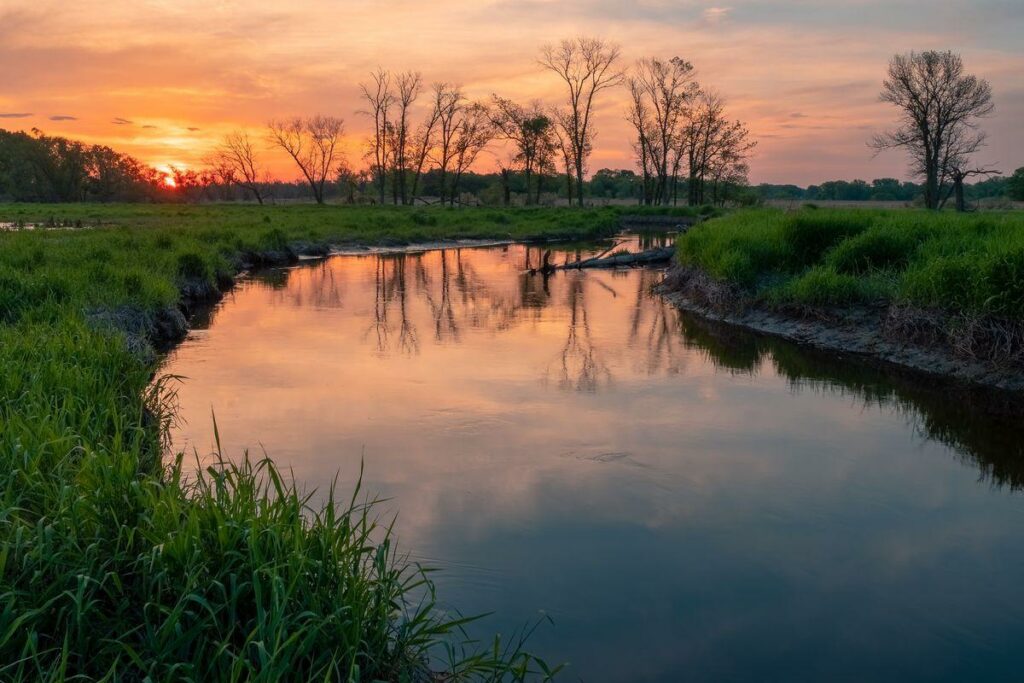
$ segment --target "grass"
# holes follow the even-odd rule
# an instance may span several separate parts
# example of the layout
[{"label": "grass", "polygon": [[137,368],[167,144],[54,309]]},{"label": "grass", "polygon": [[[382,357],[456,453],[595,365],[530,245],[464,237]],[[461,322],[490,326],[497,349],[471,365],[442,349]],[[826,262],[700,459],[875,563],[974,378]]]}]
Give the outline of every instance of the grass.
[{"label": "grass", "polygon": [[98,226],[83,230],[32,230],[0,234],[0,560],[0,680],[189,680],[198,681],[354,680],[424,681],[429,667],[446,669],[451,680],[544,680],[555,672],[524,651],[521,635],[480,645],[466,639],[463,618],[437,609],[428,572],[403,560],[392,546],[388,526],[376,524],[372,501],[349,495],[316,508],[268,461],[223,462],[185,481],[180,465],[165,466],[163,446],[173,397],[152,379],[155,358],[143,339],[154,334],[161,310],[176,307],[185,287],[228,283],[247,253],[284,249],[298,242],[395,243],[446,238],[514,238],[593,237],[615,231],[618,210],[428,210],[229,206],[0,205],[0,221]]},{"label": "grass", "polygon": [[914,210],[844,210],[806,209],[791,213],[769,209],[736,212],[697,226],[677,241],[680,262],[698,267],[715,277],[737,285],[754,298],[765,303],[828,306],[898,303],[972,316],[988,316],[1015,321],[1024,320],[1024,213],[938,214]]}]

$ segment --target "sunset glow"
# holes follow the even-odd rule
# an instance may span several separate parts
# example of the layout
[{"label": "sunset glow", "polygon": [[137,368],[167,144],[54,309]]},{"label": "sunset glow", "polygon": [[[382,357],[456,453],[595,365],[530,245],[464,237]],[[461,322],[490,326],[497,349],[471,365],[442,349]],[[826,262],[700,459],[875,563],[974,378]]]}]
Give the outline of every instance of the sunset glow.
[{"label": "sunset glow", "polygon": [[[967,8],[925,0],[880,1],[739,0],[723,6],[696,0],[646,0],[628,5],[604,0],[530,0],[525,2],[442,0],[429,4],[401,1],[387,5],[313,0],[297,3],[187,0],[66,4],[52,0],[31,3],[9,0],[0,7],[0,128],[43,131],[112,146],[154,165],[171,156],[196,167],[227,132],[243,128],[262,141],[265,121],[273,117],[321,112],[346,118],[345,152],[350,165],[362,167],[369,122],[360,111],[359,85],[375,67],[420,70],[426,83],[442,80],[461,83],[472,98],[488,98],[492,93],[553,103],[562,96],[558,81],[536,63],[540,45],[579,33],[600,36],[623,45],[624,65],[644,56],[682,57],[696,64],[698,78],[726,96],[732,116],[746,120],[760,144],[751,163],[751,182],[816,182],[829,178],[906,176],[906,162],[899,152],[873,158],[865,142],[893,118],[891,109],[877,98],[888,57],[909,49],[952,49],[961,52],[969,69],[992,82],[998,111],[986,125],[991,141],[981,161],[1007,167],[1024,157],[1024,138],[1014,134],[1024,116],[1024,42],[1024,13],[1014,0],[979,0]],[[632,168],[631,137],[624,116],[626,91],[611,91],[598,103],[595,150],[590,167]],[[275,176],[295,178],[294,169],[281,154],[267,152]],[[478,167],[493,169],[499,150],[482,155]]]}]

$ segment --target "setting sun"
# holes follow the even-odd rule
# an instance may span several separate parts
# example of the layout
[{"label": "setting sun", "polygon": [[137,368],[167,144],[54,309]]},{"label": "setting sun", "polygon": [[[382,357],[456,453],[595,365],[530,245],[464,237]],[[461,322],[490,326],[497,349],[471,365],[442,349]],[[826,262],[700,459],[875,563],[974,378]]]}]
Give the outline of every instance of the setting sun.
[{"label": "setting sun", "polygon": [[164,185],[170,188],[176,188],[177,184],[173,176],[165,175],[163,179]]}]

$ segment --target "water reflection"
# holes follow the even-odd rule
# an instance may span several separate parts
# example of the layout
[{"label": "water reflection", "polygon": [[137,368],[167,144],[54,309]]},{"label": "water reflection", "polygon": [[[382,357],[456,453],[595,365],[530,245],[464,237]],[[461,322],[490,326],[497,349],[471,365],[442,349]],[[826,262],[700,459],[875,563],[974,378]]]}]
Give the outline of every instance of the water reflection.
[{"label": "water reflection", "polygon": [[[485,629],[509,630],[544,609],[557,625],[540,633],[534,646],[552,659],[572,662],[570,679],[605,680],[887,680],[1007,679],[1024,663],[1013,645],[1024,635],[1024,556],[1021,449],[1024,437],[1019,423],[991,415],[991,399],[976,394],[950,395],[951,390],[680,315],[650,290],[662,275],[654,270],[574,271],[528,276],[550,245],[342,257],[268,273],[244,283],[217,308],[208,329],[198,330],[168,360],[166,371],[188,377],[178,392],[184,423],[175,434],[176,445],[206,452],[213,440],[208,411],[213,407],[229,454],[263,447],[308,486],[323,488],[338,471],[351,478],[366,459],[367,488],[395,501],[400,541],[415,557],[442,566],[440,593],[466,612],[498,611]],[[614,245],[572,245],[555,251],[555,262],[587,257]]]},{"label": "water reflection", "polygon": [[739,332],[735,328],[683,314],[681,321],[683,336],[689,346],[705,351],[712,362],[731,371],[754,375],[767,364],[792,382],[793,390],[850,397],[866,407],[874,405],[903,414],[915,431],[924,437],[946,444],[956,455],[977,466],[981,480],[1018,490],[1024,486],[1024,423],[1021,419],[1021,400],[1011,394],[956,385],[887,367],[861,362],[842,362],[828,354],[795,346],[777,339]]}]

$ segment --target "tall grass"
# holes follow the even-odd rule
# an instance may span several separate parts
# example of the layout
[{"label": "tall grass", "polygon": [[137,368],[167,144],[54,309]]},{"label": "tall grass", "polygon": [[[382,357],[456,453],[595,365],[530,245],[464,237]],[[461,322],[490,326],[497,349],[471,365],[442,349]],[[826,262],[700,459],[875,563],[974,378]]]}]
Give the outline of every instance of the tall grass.
[{"label": "tall grass", "polygon": [[[376,523],[373,501],[331,490],[326,504],[318,508],[267,460],[223,462],[186,480],[180,462],[165,466],[162,437],[170,419],[172,395],[152,379],[155,358],[145,339],[158,333],[161,311],[178,305],[181,289],[199,281],[211,286],[231,278],[246,252],[288,248],[297,241],[373,236],[373,241],[410,239],[422,229],[431,237],[500,236],[487,220],[419,225],[406,210],[381,213],[398,227],[372,227],[373,214],[336,211],[237,208],[0,206],[0,220],[32,220],[47,213],[108,227],[0,234],[0,573],[0,681],[124,681],[431,680],[430,669],[444,668],[448,680],[544,680],[555,672],[524,651],[521,635],[491,643],[473,643],[464,633],[465,618],[438,610],[428,573],[395,551],[388,526]],[[572,220],[525,212],[522,225],[511,211],[501,231],[542,235],[563,231]]]},{"label": "tall grass", "polygon": [[700,267],[720,279],[739,285],[752,295],[767,302],[818,305],[839,305],[895,302],[973,315],[994,316],[1015,320],[1024,319],[1024,213],[990,213],[974,215],[939,214],[905,210],[805,210],[793,213],[771,210],[740,211],[697,226],[677,241],[680,262]]}]

